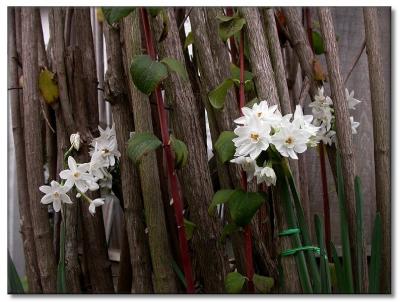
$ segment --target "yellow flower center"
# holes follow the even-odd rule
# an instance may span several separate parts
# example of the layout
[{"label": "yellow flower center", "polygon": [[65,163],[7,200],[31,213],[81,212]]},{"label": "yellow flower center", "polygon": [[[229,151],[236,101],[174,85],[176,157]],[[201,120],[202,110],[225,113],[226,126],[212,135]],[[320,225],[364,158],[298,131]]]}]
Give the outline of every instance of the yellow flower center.
[{"label": "yellow flower center", "polygon": [[76,172],[72,175],[76,178],[79,178],[80,174],[79,172]]},{"label": "yellow flower center", "polygon": [[263,112],[258,112],[257,115],[259,117],[261,117],[262,113]]},{"label": "yellow flower center", "polygon": [[292,137],[288,137],[285,142],[288,146],[289,145],[293,144],[294,140]]},{"label": "yellow flower center", "polygon": [[53,195],[55,198],[59,198],[60,194],[58,192],[54,192]]},{"label": "yellow flower center", "polygon": [[257,133],[251,133],[250,136],[252,140],[258,142],[259,140],[259,134]]},{"label": "yellow flower center", "polygon": [[108,155],[110,151],[109,150],[105,148],[105,149],[102,150],[102,154],[104,157]]}]

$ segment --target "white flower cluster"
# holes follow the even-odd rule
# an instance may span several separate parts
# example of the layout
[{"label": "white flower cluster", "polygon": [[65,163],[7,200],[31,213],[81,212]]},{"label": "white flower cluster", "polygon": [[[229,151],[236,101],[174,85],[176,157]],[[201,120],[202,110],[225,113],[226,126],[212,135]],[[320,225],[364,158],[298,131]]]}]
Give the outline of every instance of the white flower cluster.
[{"label": "white flower cluster", "polygon": [[313,115],[304,115],[301,106],[296,106],[295,114],[289,114],[282,116],[276,105],[269,107],[267,101],[262,101],[258,104],[254,104],[252,108],[244,107],[242,109],[243,116],[233,121],[238,125],[233,132],[238,136],[232,140],[236,148],[235,157],[231,162],[241,165],[247,175],[250,182],[255,176],[258,184],[264,182],[268,185],[275,184],[277,178],[270,162],[264,163],[262,167],[259,167],[256,162],[261,153],[267,150],[271,144],[283,156],[298,159],[297,154],[305,152],[308,145],[315,145],[314,140],[319,128],[312,124],[313,119]]},{"label": "white flower cluster", "polygon": [[[55,212],[60,212],[62,203],[73,203],[67,194],[74,186],[78,192],[77,197],[84,197],[89,203],[89,211],[93,216],[95,213],[95,208],[104,204],[104,198],[91,199],[85,194],[88,190],[93,191],[97,190],[101,187],[107,187],[111,189],[112,183],[112,177],[109,170],[116,164],[116,158],[120,157],[117,144],[116,135],[114,127],[103,130],[99,126],[100,136],[92,140],[90,151],[91,159],[89,163],[77,164],[75,160],[72,156],[68,156],[68,168],[59,173],[60,177],[65,183],[62,185],[55,181],[51,181],[50,186],[44,185],[38,189],[46,195],[41,199],[41,203],[46,204],[52,203]],[[79,132],[70,136],[71,148],[66,152],[70,154],[73,149],[79,150],[81,142]]]},{"label": "white flower cluster", "polygon": [[[333,103],[330,97],[324,95],[324,88],[322,87],[318,89],[318,95],[315,95],[314,102],[309,103],[309,107],[311,107],[314,118],[313,123],[316,126],[320,127],[320,128],[317,134],[317,141],[321,141],[325,144],[332,145],[330,144],[335,143],[336,133],[333,128],[335,120],[333,105]],[[349,110],[354,110],[356,105],[362,102],[354,98],[354,90],[350,94],[347,87],[345,91]],[[357,128],[360,124],[359,122],[355,122],[353,116],[351,116],[350,119],[353,134],[357,133]]]}]

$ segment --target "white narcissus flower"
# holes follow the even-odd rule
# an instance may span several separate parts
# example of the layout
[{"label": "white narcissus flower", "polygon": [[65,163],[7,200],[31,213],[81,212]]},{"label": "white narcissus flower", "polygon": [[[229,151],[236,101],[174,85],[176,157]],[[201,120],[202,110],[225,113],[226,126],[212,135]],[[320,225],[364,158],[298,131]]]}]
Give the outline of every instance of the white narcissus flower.
[{"label": "white narcissus flower", "polygon": [[257,179],[257,184],[259,184],[263,182],[265,182],[267,186],[274,185],[276,184],[276,175],[274,171],[271,167],[268,166],[264,167],[259,167],[257,166],[255,171],[255,175]]},{"label": "white narcissus flower", "polygon": [[240,108],[243,114],[244,115],[233,121],[237,124],[243,125],[247,125],[251,120],[257,119],[268,124],[273,127],[279,124],[281,118],[280,114],[275,113],[277,110],[278,106],[276,105],[269,107],[267,101],[263,100],[258,104],[254,104],[252,108],[244,107]]},{"label": "white narcissus flower", "polygon": [[92,191],[99,189],[98,184],[94,180],[92,175],[87,172],[89,168],[89,163],[82,164],[78,165],[72,156],[68,156],[68,165],[69,169],[64,170],[59,173],[61,178],[66,180],[65,187],[70,189],[75,185],[78,190],[85,193],[88,189]]},{"label": "white narcissus flower", "polygon": [[55,212],[59,212],[61,209],[61,202],[69,204],[73,203],[71,202],[70,197],[66,194],[69,190],[66,186],[62,186],[57,182],[53,180],[50,184],[50,186],[44,185],[39,187],[39,190],[46,194],[42,198],[40,202],[43,204],[48,204],[53,203],[53,207]]},{"label": "white narcissus flower", "polygon": [[285,157],[290,157],[294,159],[298,159],[296,153],[302,153],[306,151],[309,136],[304,130],[296,128],[292,125],[282,128],[271,137],[271,143],[273,143],[280,154]]},{"label": "white narcissus flower", "polygon": [[248,182],[252,180],[253,179],[256,167],[256,163],[255,160],[247,156],[246,157],[242,156],[240,156],[231,160],[230,162],[241,165],[242,169],[246,172],[247,176],[247,180]]},{"label": "white narcissus flower", "polygon": [[254,119],[250,120],[248,125],[242,126],[235,128],[234,132],[238,137],[232,140],[234,143],[236,148],[236,152],[235,156],[245,156],[249,155],[253,159],[257,158],[260,153],[268,148],[269,144],[271,127],[267,124],[260,121],[260,120]]},{"label": "white narcissus flower", "polygon": [[112,137],[108,139],[98,139],[95,143],[95,148],[90,151],[90,155],[92,156],[92,160],[94,159],[97,161],[101,162],[100,166],[105,167],[115,166],[115,158],[119,158],[121,155],[118,149],[117,141],[115,137]]},{"label": "white narcissus flower", "polygon": [[91,215],[94,215],[96,212],[96,207],[98,207],[104,205],[104,200],[106,199],[102,198],[96,198],[98,199],[91,200],[90,202],[89,209],[89,213],[90,211]]},{"label": "white narcissus flower", "polygon": [[73,146],[78,152],[80,148],[80,145],[81,141],[79,132],[76,133],[72,134],[71,133],[70,140],[71,146]]},{"label": "white narcissus flower", "polygon": [[347,88],[345,89],[346,99],[348,103],[348,108],[354,110],[356,105],[360,103],[361,103],[361,101],[354,98],[354,92],[353,90],[350,94],[349,92]]},{"label": "white narcissus flower", "polygon": [[352,134],[357,134],[357,128],[358,128],[360,124],[359,122],[355,122],[353,116],[350,116],[351,127],[352,129]]},{"label": "white narcissus flower", "polygon": [[314,136],[315,136],[318,131],[320,127],[315,127],[317,126],[312,125],[313,117],[312,115],[304,115],[302,109],[300,105],[297,105],[293,116],[293,120],[292,124],[297,127],[304,130],[305,132],[309,134],[309,137]]}]

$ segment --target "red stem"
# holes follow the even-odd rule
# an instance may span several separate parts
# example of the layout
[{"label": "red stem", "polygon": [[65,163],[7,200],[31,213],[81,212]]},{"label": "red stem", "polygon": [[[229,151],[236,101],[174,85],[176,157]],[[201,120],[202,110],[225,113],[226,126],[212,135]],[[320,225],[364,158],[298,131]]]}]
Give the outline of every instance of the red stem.
[{"label": "red stem", "polygon": [[[245,226],[244,235],[245,243],[246,265],[246,275],[248,279],[248,293],[254,293],[253,275],[254,275],[253,259],[252,242],[252,237],[251,228],[250,224]],[[240,44],[239,49],[240,55],[239,60],[240,58],[240,76],[239,99],[239,106],[240,108],[244,107],[245,103],[244,84],[244,31],[242,30],[240,34]],[[241,179],[241,183],[243,190],[247,191],[247,181],[246,172],[242,171]]]},{"label": "red stem", "polygon": [[[160,87],[158,85],[155,91],[157,103],[158,113],[160,123],[162,140],[166,161],[168,177],[170,184],[171,194],[173,199],[173,203],[178,231],[181,257],[185,278],[187,285],[187,293],[194,293],[194,283],[188,245],[185,232],[183,213],[183,206],[179,190],[177,177],[174,166],[174,161],[171,149],[166,112]],[[156,52],[153,43],[153,39],[149,24],[148,16],[145,8],[141,8],[140,11],[141,19],[143,26],[147,52],[152,59],[156,59]]]},{"label": "red stem", "polygon": [[[324,231],[325,229],[325,242],[326,248],[328,255],[329,261],[331,258],[331,251],[329,247],[331,239],[331,232],[330,211],[330,207],[327,180],[325,160],[325,154],[324,147],[323,143],[319,143],[319,151],[320,167],[322,184],[323,196],[324,218],[325,226]],[[305,11],[305,15],[307,32],[309,43],[314,54],[312,39],[312,33],[311,16],[310,9],[306,7]]]}]

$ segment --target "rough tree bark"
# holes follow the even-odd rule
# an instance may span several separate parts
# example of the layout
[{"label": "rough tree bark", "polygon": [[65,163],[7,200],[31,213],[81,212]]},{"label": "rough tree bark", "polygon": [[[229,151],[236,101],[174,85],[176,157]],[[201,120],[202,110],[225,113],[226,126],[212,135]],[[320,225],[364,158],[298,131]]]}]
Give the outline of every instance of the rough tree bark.
[{"label": "rough tree bark", "polygon": [[8,8],[8,26],[9,30],[8,35],[9,77],[8,86],[13,89],[9,90],[10,96],[11,112],[11,116],[15,150],[16,168],[18,192],[18,204],[20,216],[20,223],[25,260],[25,267],[28,283],[29,293],[41,293],[42,291],[39,274],[32,222],[29,200],[29,196],[27,184],[27,178],[25,156],[24,134],[23,121],[21,115],[19,98],[22,94],[19,89],[18,62],[18,56],[16,48],[16,36],[15,15],[16,13],[14,8]]},{"label": "rough tree bark", "polygon": [[[350,245],[352,260],[352,267],[354,276],[356,277],[357,258],[356,239],[356,216],[355,199],[354,180],[355,176],[354,157],[352,146],[352,134],[350,122],[350,117],[345,92],[344,86],[340,71],[340,66],[337,43],[333,23],[331,12],[329,8],[319,8],[318,11],[319,20],[321,25],[321,31],[326,52],[325,53],[329,75],[330,85],[335,112],[337,139],[342,160],[342,169],[344,181],[344,185],[346,202],[345,203],[349,228]],[[362,273],[360,282],[362,292],[365,292],[368,284],[368,278],[365,248],[362,251],[362,263],[360,264],[362,268]],[[365,240],[363,240],[363,246],[365,247]]]},{"label": "rough tree bark", "polygon": [[47,207],[40,204],[40,200],[43,195],[38,189],[44,182],[43,168],[42,137],[40,130],[40,105],[38,83],[39,68],[38,67],[38,51],[37,34],[31,30],[37,30],[35,13],[33,8],[23,8],[21,16],[22,28],[22,59],[24,83],[23,83],[24,117],[25,147],[26,153],[26,171],[31,213],[32,213],[32,222],[36,252],[41,257],[37,257],[43,293],[54,293],[56,290],[56,265],[54,252],[52,246],[51,234],[47,211]]},{"label": "rough tree bark", "polygon": [[[206,152],[201,150],[206,150],[201,135],[199,121],[197,117],[193,92],[189,82],[182,79],[172,72],[166,82],[166,94],[173,107],[173,111],[171,115],[173,128],[177,137],[186,143],[189,153],[188,163],[179,173],[184,195],[189,206],[190,218],[196,225],[192,240],[194,259],[198,280],[204,282],[204,291],[208,293],[224,292],[224,280],[228,270],[228,261],[223,246],[219,241],[221,227],[216,220],[208,215],[207,209],[213,195],[212,183],[208,167]],[[173,9],[166,9],[169,27],[167,39],[158,44],[160,57],[170,57],[184,63],[184,58]],[[162,24],[158,18],[152,21],[158,37],[162,29]]]},{"label": "rough tree bark", "polygon": [[391,189],[390,174],[390,126],[389,103],[385,98],[385,90],[381,47],[379,26],[377,12],[377,8],[363,8],[366,43],[366,47],[368,59],[371,99],[373,118],[374,148],[376,197],[377,212],[380,212],[383,224],[382,259],[381,288],[382,292],[387,293],[391,293],[391,251],[390,247],[391,229],[391,216],[390,212],[391,198],[390,193]]},{"label": "rough tree bark", "polygon": [[[251,60],[251,65],[258,96],[260,99],[264,99],[268,101],[270,105],[276,104],[279,108],[279,100],[273,71],[270,59],[267,43],[265,39],[265,35],[261,20],[260,14],[256,8],[241,8],[241,12],[246,20],[245,30],[248,36],[249,49]],[[289,282],[285,282],[283,290],[286,293],[297,293],[301,292],[299,277],[297,271],[295,257],[284,257],[281,262],[284,278]],[[285,212],[281,202],[278,199],[278,194],[276,194],[274,207],[278,229],[278,232],[288,228]],[[278,239],[278,247],[279,251],[283,251],[292,248],[292,243],[289,237],[283,237]]]},{"label": "rough tree bark", "polygon": [[[139,175],[135,176],[140,179],[147,228],[148,230],[148,238],[152,263],[154,278],[153,276],[154,290],[158,293],[175,293],[177,289],[173,270],[171,265],[172,259],[168,239],[158,173],[157,167],[156,156],[155,152],[142,157],[139,167]],[[120,109],[118,113],[125,112],[131,116],[129,99],[127,97],[127,84],[124,79],[123,57],[120,42],[119,30],[106,25],[105,28],[109,67],[106,82],[106,92],[110,91],[111,96],[107,99],[112,103],[113,113],[115,109],[119,104]],[[142,115],[143,111],[149,113],[149,104],[141,97],[133,97],[132,99],[135,110],[134,115],[135,131],[140,132],[152,132],[152,127],[151,120],[147,119],[147,115]],[[121,149],[121,154],[126,156],[126,161],[130,161],[125,151],[124,155]],[[122,127],[127,128],[126,120]],[[133,129],[133,119],[131,118],[131,125]],[[115,121],[118,115],[113,114]],[[126,129],[125,133],[129,135],[129,130]],[[133,165],[132,170],[136,169]]]}]

